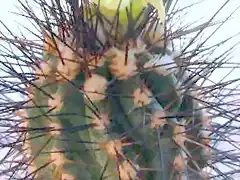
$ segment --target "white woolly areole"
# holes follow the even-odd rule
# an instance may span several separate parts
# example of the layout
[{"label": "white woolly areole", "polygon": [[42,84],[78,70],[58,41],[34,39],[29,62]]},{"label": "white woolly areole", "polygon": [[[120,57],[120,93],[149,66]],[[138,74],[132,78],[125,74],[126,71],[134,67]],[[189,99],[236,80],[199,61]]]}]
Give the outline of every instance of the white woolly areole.
[{"label": "white woolly areole", "polygon": [[86,80],[84,84],[84,90],[85,96],[93,102],[95,101],[99,101],[104,99],[106,95],[105,94],[106,89],[107,87],[107,83],[108,83],[106,79],[102,76],[96,74],[92,74],[91,77]]},{"label": "white woolly areole", "polygon": [[121,180],[132,180],[136,178],[138,170],[140,169],[138,165],[136,164],[130,163],[130,162],[126,160],[121,164],[119,166],[119,175]]},{"label": "white woolly areole", "polygon": [[75,177],[67,173],[63,173],[62,176],[61,180],[74,180],[75,178]]},{"label": "white woolly areole", "polygon": [[147,89],[149,88],[143,87],[142,88],[138,88],[134,91],[132,95],[133,97],[134,104],[138,107],[143,107],[141,106],[148,105],[150,102],[151,104],[152,98],[152,93]]},{"label": "white woolly areole", "polygon": [[103,151],[107,152],[110,157],[114,159],[116,159],[118,155],[123,155],[122,151],[123,145],[121,141],[122,140],[110,140],[110,141],[103,143],[99,143],[100,148],[104,150]]},{"label": "white woolly areole", "polygon": [[19,111],[15,111],[15,115],[23,119],[27,118],[28,116],[27,112],[25,111],[27,110],[17,110]]},{"label": "white woolly areole", "polygon": [[167,125],[167,119],[165,119],[166,115],[164,111],[165,110],[161,110],[154,112],[154,113],[151,118],[150,127],[153,128],[158,128],[163,127],[166,123]]},{"label": "white woolly areole", "polygon": [[[63,82],[65,77],[67,80],[71,80],[75,78],[76,76],[80,71],[80,62],[83,62],[83,59],[81,58],[75,53],[74,44],[71,44],[73,37],[72,35],[65,40],[65,43],[64,43],[60,40],[56,40],[59,52],[60,52],[61,57],[62,58],[58,60],[57,68],[58,74],[60,74],[62,75],[59,75],[58,80],[63,80]],[[66,42],[68,45],[68,46],[65,44]],[[64,78],[62,77],[63,75],[64,77]]]},{"label": "white woolly areole", "polygon": [[48,125],[48,126],[50,129],[49,128],[49,133],[53,136],[58,136],[62,133],[61,132],[62,127],[60,123],[56,122],[50,122]]},{"label": "white woolly areole", "polygon": [[[73,46],[69,45],[71,43],[68,43],[68,46],[60,40],[56,40],[58,49],[61,55],[61,58],[64,59],[68,60],[72,60],[74,59],[74,55],[75,55],[74,49],[71,48],[69,48]],[[72,40],[70,39],[68,39],[67,42]]]},{"label": "white woolly areole", "polygon": [[176,156],[173,163],[174,169],[180,172],[183,171],[186,167],[186,161],[183,155],[181,154],[180,154]]},{"label": "white woolly areole", "polygon": [[53,109],[54,112],[61,110],[61,109],[63,105],[63,103],[61,95],[56,93],[56,94],[51,95],[52,97],[51,99],[51,96],[48,100],[48,103],[49,109]]},{"label": "white woolly areole", "polygon": [[105,129],[108,124],[109,126],[110,121],[108,115],[104,113],[100,114],[99,116],[95,116],[93,122],[95,124],[94,129],[99,130],[103,130]]},{"label": "white woolly areole", "polygon": [[60,61],[59,60],[57,67],[57,71],[63,75],[68,75],[69,73],[69,69],[67,65],[66,65],[64,60],[64,64]]},{"label": "white woolly areole", "polygon": [[39,65],[41,67],[34,66],[35,71],[34,72],[35,76],[39,79],[36,80],[36,83],[42,83],[46,78],[52,71],[52,69],[50,65],[45,61],[41,61]]},{"label": "white woolly areole", "polygon": [[176,143],[181,147],[185,146],[184,145],[185,139],[185,128],[184,126],[176,125],[174,128],[173,134],[174,132],[174,136],[173,138]]},{"label": "white woolly areole", "polygon": [[27,129],[29,126],[29,120],[28,119],[24,119],[22,123],[19,124],[19,127],[23,129]]},{"label": "white woolly areole", "polygon": [[[67,60],[63,60],[64,64],[63,64],[60,59],[57,66],[57,72],[59,75],[58,80],[64,80],[65,77],[65,79],[70,80],[74,79],[76,76],[80,71],[80,63],[79,61]],[[64,76],[64,78],[63,77],[61,76]]]},{"label": "white woolly areole", "polygon": [[128,53],[128,58],[126,61],[125,53],[122,52],[117,50],[116,52],[117,52],[115,57],[111,59],[111,65],[109,67],[111,72],[117,79],[122,80],[126,80],[136,74],[137,69],[134,56],[131,56],[131,53]]},{"label": "white woolly areole", "polygon": [[63,165],[66,160],[66,158],[65,158],[63,153],[60,152],[60,150],[54,147],[55,148],[52,148],[50,155],[51,156],[51,160],[54,162],[51,162],[57,166],[59,166]]}]

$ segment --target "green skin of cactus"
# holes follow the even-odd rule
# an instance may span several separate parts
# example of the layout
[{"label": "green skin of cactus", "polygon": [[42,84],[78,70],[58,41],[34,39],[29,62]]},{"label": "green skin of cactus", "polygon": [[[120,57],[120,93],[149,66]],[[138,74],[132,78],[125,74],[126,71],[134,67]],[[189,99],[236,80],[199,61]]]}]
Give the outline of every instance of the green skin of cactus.
[{"label": "green skin of cactus", "polygon": [[[142,65],[152,60],[152,56],[145,52],[140,58],[136,75],[130,77],[126,80],[117,80],[114,74],[112,74],[109,68],[111,59],[101,66],[93,70],[92,73],[100,75],[106,79],[109,83],[105,93],[106,97],[99,101],[90,102],[79,87],[83,86],[85,82],[85,74],[81,72],[70,82],[57,82],[53,79],[49,78],[41,85],[40,89],[34,88],[34,104],[32,101],[27,111],[30,123],[29,132],[30,146],[35,165],[39,169],[35,179],[46,179],[51,180],[60,179],[63,172],[72,176],[76,180],[95,180],[99,179],[114,180],[120,180],[118,169],[118,164],[127,159],[139,165],[140,169],[136,170],[139,178],[149,180],[166,180],[170,179],[177,180],[179,177],[179,172],[175,171],[173,167],[173,163],[176,156],[182,152],[182,148],[177,145],[173,138],[173,128],[170,124],[167,129],[161,127],[157,129],[150,128],[149,124],[153,113],[159,111],[164,110],[167,115],[191,110],[192,106],[186,99],[184,94],[179,93],[178,80],[174,74],[164,75],[154,70],[144,70]],[[134,142],[130,145],[122,148],[124,156],[117,160],[110,158],[108,154],[99,147],[98,143],[117,139],[121,139],[124,134],[127,135],[128,142]],[[138,107],[134,102],[132,94],[136,89],[142,87],[143,85],[149,89],[152,94],[151,103]],[[96,130],[92,123],[95,113],[106,113],[111,121],[104,130]],[[47,106],[49,97],[46,93],[51,95],[57,93],[62,97],[63,104],[60,110],[51,112]],[[70,161],[64,161],[61,168],[50,161],[53,147],[59,149],[62,155]],[[62,128],[58,136],[52,136],[50,132],[46,127],[50,121],[54,121],[60,124]],[[189,151],[193,157],[203,149],[195,145]],[[174,123],[183,121],[185,118],[176,118],[168,117],[166,121]],[[195,162],[201,167],[206,166],[206,161],[201,158]],[[198,115],[192,115],[191,119],[198,119],[193,123],[199,123],[202,118]],[[54,57],[48,56],[48,61],[56,61]],[[161,55],[161,48],[154,53]],[[191,134],[199,134],[197,129]],[[190,161],[188,163],[194,168]]]}]

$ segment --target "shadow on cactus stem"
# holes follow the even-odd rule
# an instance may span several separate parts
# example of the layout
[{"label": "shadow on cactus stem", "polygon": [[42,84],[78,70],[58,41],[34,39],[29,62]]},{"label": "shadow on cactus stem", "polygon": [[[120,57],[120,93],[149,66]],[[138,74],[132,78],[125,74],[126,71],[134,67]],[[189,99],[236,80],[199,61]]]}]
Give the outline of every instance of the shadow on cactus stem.
[{"label": "shadow on cactus stem", "polygon": [[[0,35],[1,43],[0,53],[1,57],[0,66],[0,146],[4,153],[0,160],[0,178],[5,179],[67,180],[206,180],[210,179],[223,180],[230,180],[239,175],[239,124],[239,78],[230,75],[239,68],[239,63],[230,61],[233,50],[239,43],[233,44],[216,55],[217,50],[240,36],[231,34],[229,38],[220,40],[214,44],[209,45],[208,41],[231,19],[235,11],[220,21],[215,19],[231,1],[227,0],[207,22],[199,23],[197,18],[194,23],[182,24],[181,17],[199,3],[195,3],[180,9],[181,2],[177,0],[156,1],[152,0],[113,1],[95,0],[67,0],[18,0],[18,10],[15,14],[30,22],[31,27],[20,22],[25,33],[16,34],[2,22]],[[226,70],[217,82],[212,80],[212,75],[220,70]],[[222,144],[229,148],[222,149]]]}]

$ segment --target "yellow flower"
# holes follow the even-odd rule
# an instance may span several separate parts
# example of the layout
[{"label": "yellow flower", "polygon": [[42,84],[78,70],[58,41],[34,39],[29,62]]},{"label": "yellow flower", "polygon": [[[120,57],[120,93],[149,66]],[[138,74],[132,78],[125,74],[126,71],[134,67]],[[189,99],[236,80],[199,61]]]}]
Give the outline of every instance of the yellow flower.
[{"label": "yellow flower", "polygon": [[[119,6],[119,19],[120,23],[124,24],[128,23],[128,20],[126,10],[126,6],[130,11],[130,1],[132,4],[132,14],[133,18],[137,18],[137,17],[141,12],[147,5],[149,3],[155,7],[158,11],[158,15],[162,22],[164,20],[165,16],[165,9],[162,0],[100,0],[100,4],[98,4],[99,2],[99,0],[93,0],[93,3],[97,5],[99,5],[100,12],[105,16],[108,17],[114,17]],[[120,3],[121,1],[121,5]]]}]

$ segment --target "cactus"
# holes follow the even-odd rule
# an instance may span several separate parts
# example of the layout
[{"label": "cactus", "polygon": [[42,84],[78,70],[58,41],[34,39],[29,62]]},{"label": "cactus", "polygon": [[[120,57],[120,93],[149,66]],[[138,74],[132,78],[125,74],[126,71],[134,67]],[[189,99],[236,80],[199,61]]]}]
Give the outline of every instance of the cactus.
[{"label": "cactus", "polygon": [[[66,1],[64,5],[59,1],[48,2],[41,0],[37,0],[42,9],[44,17],[44,22],[32,11],[30,5],[20,2],[21,6],[32,20],[37,24],[41,35],[36,35],[42,43],[38,43],[4,37],[5,41],[11,43],[20,50],[29,61],[21,60],[31,67],[31,73],[11,73],[21,81],[24,86],[21,91],[26,97],[24,102],[10,103],[9,108],[17,119],[8,131],[14,130],[17,134],[18,140],[10,144],[21,154],[21,162],[15,167],[9,168],[9,177],[20,177],[24,179],[49,180],[95,180],[101,179],[112,180],[186,180],[199,179],[206,180],[216,176],[205,170],[213,167],[218,160],[215,158],[217,151],[214,145],[217,141],[221,128],[211,120],[219,115],[212,114],[212,110],[218,111],[212,102],[205,101],[206,94],[211,95],[215,88],[222,88],[217,86],[206,88],[198,84],[202,77],[208,76],[218,63],[213,61],[211,66],[202,68],[202,71],[191,73],[190,58],[197,57],[197,48],[188,55],[185,48],[180,55],[171,46],[174,40],[167,35],[171,32],[167,29],[169,18],[167,14],[171,2],[137,0],[107,1],[102,0],[88,1]],[[202,31],[202,27],[210,26],[211,22],[204,24],[191,31]],[[222,178],[230,178],[230,176],[219,173]],[[23,168],[23,173],[16,175],[13,171],[20,172]],[[183,31],[171,35],[178,37]],[[2,63],[3,66],[9,67],[8,63]]]}]

